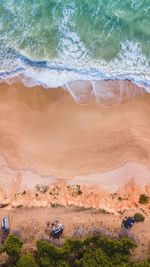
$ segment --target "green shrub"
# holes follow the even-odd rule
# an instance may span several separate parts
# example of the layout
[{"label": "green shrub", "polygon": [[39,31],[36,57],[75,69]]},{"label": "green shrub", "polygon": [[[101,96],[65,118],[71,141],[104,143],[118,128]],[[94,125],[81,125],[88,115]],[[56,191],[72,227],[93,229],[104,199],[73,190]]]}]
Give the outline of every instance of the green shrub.
[{"label": "green shrub", "polygon": [[[14,257],[8,257],[9,263],[4,266],[27,267],[68,267],[72,266],[77,267],[99,267],[97,266],[106,267],[150,267],[150,265],[147,261],[139,262],[132,262],[130,256],[132,251],[136,246],[136,244],[128,238],[114,239],[101,235],[97,235],[78,240],[70,239],[66,240],[65,245],[60,248],[55,246],[51,244],[46,241],[37,240],[37,248],[36,257],[30,254],[19,256],[21,252],[22,245],[22,241],[18,237],[14,235],[10,235],[5,242],[4,247],[4,251],[6,251],[8,255]],[[136,213],[135,217],[139,218],[143,214]]]},{"label": "green shrub", "polygon": [[135,243],[131,241],[131,240],[127,238],[123,238],[119,240],[113,239],[100,235],[95,235],[97,236],[88,237],[83,240],[67,240],[65,246],[67,246],[68,251],[72,258],[73,266],[78,267],[90,267],[105,266],[109,267],[118,266],[120,267],[121,265],[125,267],[127,262],[130,262],[129,255],[130,257],[130,251],[136,247]]},{"label": "green shrub", "polygon": [[116,239],[112,239],[108,237],[100,235],[95,235],[97,236],[88,237],[83,240],[79,239],[67,239],[63,248],[59,248],[52,245],[45,241],[37,241],[38,255],[38,262],[40,267],[65,267],[69,266],[80,267],[90,267],[105,266],[109,267],[118,266],[127,266],[125,264],[130,262],[130,252],[137,246],[134,242],[127,238],[122,238],[118,240]]},{"label": "green shrub", "polygon": [[78,267],[79,266],[86,267],[95,267],[102,266],[113,267],[113,266],[110,260],[104,252],[99,248],[95,250],[90,250],[84,253],[83,257],[79,262],[80,262],[80,266],[78,262]]},{"label": "green shrub", "polygon": [[123,238],[118,240],[116,239],[112,239],[104,236],[98,235],[91,237],[85,239],[84,244],[86,244],[87,247],[89,243],[93,248],[95,247],[100,248],[110,257],[116,253],[118,253],[126,255],[130,255],[130,250],[136,248],[136,244],[131,240],[127,238]]},{"label": "green shrub", "polygon": [[50,255],[48,256],[50,257],[58,259],[65,259],[67,258],[67,254],[64,248],[59,248],[51,244],[46,241],[39,240],[38,242],[37,240],[37,248],[39,253],[41,254],[42,253]]},{"label": "green shrub", "polygon": [[4,244],[4,250],[9,256],[13,256],[15,257],[19,256],[19,255],[21,252],[22,247],[23,243],[17,236],[13,235],[9,235]]},{"label": "green shrub", "polygon": [[150,267],[150,263],[146,262],[148,261],[142,261],[144,262],[137,263],[132,266],[134,267]]},{"label": "green shrub", "polygon": [[37,242],[38,256],[38,260],[40,267],[69,267],[68,262],[68,255],[66,250],[64,249],[66,248],[59,248],[51,244],[46,241],[40,241],[42,240],[38,241]]},{"label": "green shrub", "polygon": [[141,194],[139,198],[139,203],[142,204],[147,204],[149,201],[149,196],[148,196],[145,194]]},{"label": "green shrub", "polygon": [[3,253],[4,249],[2,245],[0,245],[0,254]]},{"label": "green shrub", "polygon": [[84,246],[84,241],[83,241],[79,239],[68,239],[67,241],[66,239],[65,246],[66,252],[67,250],[69,254],[77,254],[81,251],[83,250]]},{"label": "green shrub", "polygon": [[81,195],[82,194],[81,187],[80,185],[76,185],[76,193],[77,195]]},{"label": "green shrub", "polygon": [[134,218],[136,222],[143,222],[145,219],[144,215],[140,213],[135,213]]},{"label": "green shrub", "polygon": [[33,256],[30,254],[26,254],[28,255],[21,256],[18,261],[16,267],[38,267],[38,265],[35,260]]}]

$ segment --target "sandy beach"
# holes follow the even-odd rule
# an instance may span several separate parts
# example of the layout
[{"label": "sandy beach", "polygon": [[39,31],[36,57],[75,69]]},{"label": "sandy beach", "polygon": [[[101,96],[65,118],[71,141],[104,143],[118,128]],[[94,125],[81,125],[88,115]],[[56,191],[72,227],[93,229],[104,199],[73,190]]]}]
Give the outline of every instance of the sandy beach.
[{"label": "sandy beach", "polygon": [[[71,233],[75,223],[67,219],[73,217],[79,227],[89,221],[87,226],[90,230],[90,225],[106,221],[106,228],[119,229],[122,219],[126,214],[141,211],[146,217],[144,224],[148,227],[150,223],[149,212],[150,207],[149,203],[143,206],[139,202],[139,196],[143,193],[150,195],[150,142],[149,138],[150,132],[150,98],[148,94],[135,99],[110,108],[103,108],[95,102],[88,105],[77,105],[70,94],[61,88],[45,90],[41,87],[27,88],[20,83],[7,84],[1,82],[0,87],[0,202],[1,206],[0,213],[0,219],[7,213],[11,218],[12,229],[28,228],[30,216],[35,223],[35,227],[39,232],[43,230],[50,213],[50,220],[58,218],[66,224],[67,233]],[[139,243],[143,244],[145,238],[144,246],[148,246],[150,239],[149,232],[140,225],[134,228],[133,232],[140,239]],[[41,212],[44,212],[42,226],[37,227]],[[32,240],[28,240],[26,229],[27,246],[35,242],[36,236]],[[142,258],[143,248],[141,244],[138,254]],[[143,257],[147,255],[146,249]],[[98,214],[92,213],[98,210]],[[108,225],[111,219],[112,225]]]},{"label": "sandy beach", "polygon": [[[147,167],[148,169],[150,161],[150,146],[149,135],[150,133],[149,120],[150,107],[149,109],[150,98],[148,94],[138,99],[127,102],[115,107],[104,109],[95,103],[90,105],[77,105],[69,94],[61,89],[52,89],[46,90],[40,87],[28,88],[19,83],[10,85],[2,83],[0,85],[0,152],[2,173],[6,167],[8,176],[13,176],[9,172],[13,172],[18,175],[28,172],[32,175],[49,179],[72,179],[77,176],[84,176],[113,170],[118,168],[129,162],[135,162]],[[136,167],[131,177],[136,176]],[[0,181],[2,184],[3,176],[2,174]]]},{"label": "sandy beach", "polygon": [[[76,103],[70,94],[61,88],[47,90],[41,87],[35,87],[31,88],[25,87],[22,83],[13,81],[12,84],[0,83],[0,188],[3,193],[11,196],[24,190],[34,190],[36,185],[41,185],[52,186],[56,183],[65,183],[69,185],[74,185],[78,184],[90,186],[97,186],[109,194],[119,190],[127,184],[136,183],[143,191],[145,186],[149,186],[150,168],[150,143],[149,139],[150,131],[149,123],[150,103],[150,98],[148,94],[139,97],[110,108],[103,108],[97,102],[87,105],[80,105]],[[128,89],[132,89],[131,83],[125,82]]]}]

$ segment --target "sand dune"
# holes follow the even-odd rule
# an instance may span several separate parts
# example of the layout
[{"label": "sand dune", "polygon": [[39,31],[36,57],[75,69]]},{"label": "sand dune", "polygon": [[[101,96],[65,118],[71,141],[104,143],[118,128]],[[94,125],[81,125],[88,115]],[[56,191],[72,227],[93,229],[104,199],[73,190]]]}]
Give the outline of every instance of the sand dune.
[{"label": "sand dune", "polygon": [[[0,85],[0,154],[7,163],[7,167],[14,171],[18,176],[21,171],[29,171],[44,178],[49,177],[55,177],[61,179],[70,179],[76,176],[90,175],[104,171],[110,171],[119,167],[129,161],[138,162],[149,167],[150,163],[150,97],[148,94],[142,97],[109,109],[102,108],[96,103],[89,105],[77,105],[69,94],[60,88],[46,90],[40,87],[28,88],[19,83],[10,85],[2,83]],[[0,175],[0,181],[2,181],[5,173],[1,166]],[[8,169],[6,175],[8,174]]]}]

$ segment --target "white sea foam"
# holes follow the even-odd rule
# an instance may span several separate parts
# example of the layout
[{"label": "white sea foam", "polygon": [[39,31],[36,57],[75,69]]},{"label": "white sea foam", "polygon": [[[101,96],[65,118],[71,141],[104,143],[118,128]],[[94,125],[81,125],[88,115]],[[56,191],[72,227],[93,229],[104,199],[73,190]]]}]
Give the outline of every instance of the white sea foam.
[{"label": "white sea foam", "polygon": [[63,16],[59,22],[58,21],[58,25],[60,37],[58,48],[58,56],[59,60],[65,64],[74,64],[81,65],[86,64],[84,63],[88,61],[88,56],[89,52],[81,40],[75,29],[76,24],[75,19],[76,10],[75,5],[74,3],[67,5],[63,10]]},{"label": "white sea foam", "polygon": [[[150,93],[150,69],[146,57],[144,56],[138,43],[137,43],[127,41],[122,44],[117,58],[108,63],[109,62],[103,61],[85,62],[85,66],[75,65],[69,61],[69,56],[65,55],[67,61],[62,63],[56,62],[52,63],[48,62],[40,62],[32,61],[24,56],[19,55],[15,61],[19,68],[9,73],[4,71],[0,71],[1,80],[11,78],[11,79],[21,73],[22,81],[26,86],[31,87],[37,85],[41,85],[46,88],[53,88],[61,86],[68,90],[76,102],[82,104],[86,104],[93,101],[94,97],[98,103],[104,106],[109,106],[120,103],[124,99],[128,99],[143,93],[145,88],[146,92]],[[129,83],[124,82],[127,80],[131,81],[134,86],[129,86]],[[76,47],[73,48],[73,55],[76,55]],[[69,18],[65,18],[65,22],[66,24]],[[113,83],[109,82],[113,80]]]},{"label": "white sea foam", "polygon": [[[34,78],[32,79],[39,84],[45,85],[47,87],[55,87],[62,86],[70,82],[80,80],[104,80],[109,79],[116,80],[114,79],[123,80],[128,79],[149,91],[150,81],[150,68],[146,58],[141,51],[140,44],[127,41],[122,44],[119,53],[116,59],[109,62],[103,61],[93,61],[93,63],[91,58],[89,63],[85,63],[83,67],[75,65],[69,61],[65,53],[68,64],[64,63],[64,61],[60,61],[64,64],[57,64],[59,63],[54,64],[54,69],[50,64],[50,69],[46,69],[27,66],[24,71],[24,75],[30,78]],[[73,54],[76,55],[76,53]]]}]

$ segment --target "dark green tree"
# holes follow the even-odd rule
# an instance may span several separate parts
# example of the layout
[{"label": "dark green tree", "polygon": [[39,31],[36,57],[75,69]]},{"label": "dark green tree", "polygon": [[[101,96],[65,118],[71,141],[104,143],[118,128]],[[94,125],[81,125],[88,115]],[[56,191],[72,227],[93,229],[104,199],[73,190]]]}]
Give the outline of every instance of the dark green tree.
[{"label": "dark green tree", "polygon": [[23,243],[17,236],[13,235],[9,235],[4,244],[3,250],[10,256],[14,257],[15,258],[19,256],[20,255]]},{"label": "dark green tree", "polygon": [[18,261],[16,267],[38,267],[38,265],[35,260],[33,256],[30,254],[26,254],[28,255],[21,256]]},{"label": "dark green tree", "polygon": [[101,235],[97,235],[95,236],[86,238],[84,241],[84,246],[85,244],[87,248],[89,246],[95,248],[100,248],[110,257],[114,255],[116,253],[127,255],[130,255],[130,251],[135,248],[136,248],[136,244],[131,240],[127,238],[123,238],[119,240],[115,239],[112,239]]},{"label": "dark green tree", "polygon": [[45,241],[37,241],[38,258],[38,262],[40,266],[41,267],[69,267],[68,260],[68,254],[65,248],[59,248]]},{"label": "dark green tree", "polygon": [[79,255],[78,254],[83,252],[84,250],[84,241],[83,241],[79,239],[67,239],[65,243],[65,247],[66,251],[68,251],[69,254]]},{"label": "dark green tree", "polygon": [[78,262],[81,263],[77,266],[86,267],[99,267],[97,266],[104,267],[113,267],[113,265],[112,265],[110,260],[104,252],[99,248],[95,250],[91,250],[84,253],[83,258]]}]

